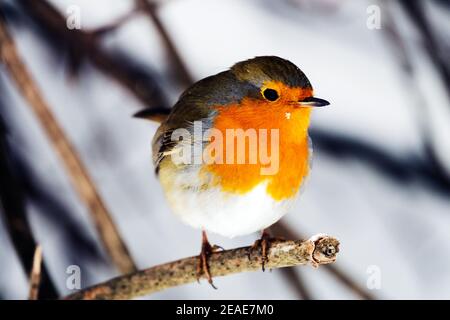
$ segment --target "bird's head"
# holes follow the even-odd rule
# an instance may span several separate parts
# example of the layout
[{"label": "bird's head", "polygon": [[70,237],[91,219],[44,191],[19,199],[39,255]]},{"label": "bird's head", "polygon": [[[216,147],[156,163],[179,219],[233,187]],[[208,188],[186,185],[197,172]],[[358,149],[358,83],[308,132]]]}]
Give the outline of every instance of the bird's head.
[{"label": "bird's head", "polygon": [[269,106],[290,106],[294,108],[322,107],[330,104],[328,101],[313,96],[313,89],[308,79],[305,75],[296,65],[289,61],[275,56],[262,56],[237,63],[230,70],[238,80],[246,84],[247,91],[246,96],[262,101]]}]

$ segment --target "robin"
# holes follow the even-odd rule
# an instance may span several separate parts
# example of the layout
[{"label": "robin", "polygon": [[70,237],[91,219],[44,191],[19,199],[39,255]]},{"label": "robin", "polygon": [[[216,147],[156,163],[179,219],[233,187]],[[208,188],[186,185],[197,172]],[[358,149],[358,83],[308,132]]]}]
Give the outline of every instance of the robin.
[{"label": "robin", "polygon": [[[312,86],[303,72],[290,61],[274,56],[262,56],[237,63],[228,70],[198,81],[184,92],[157,130],[152,142],[154,166],[172,211],[185,223],[202,231],[202,243],[197,270],[197,276],[205,275],[209,283],[214,287],[208,265],[208,256],[219,248],[210,244],[207,238],[206,230],[229,238],[262,231],[262,236],[251,248],[261,247],[263,271],[271,238],[265,230],[280,219],[293,205],[310,170],[312,148],[308,133],[311,108],[329,105],[328,101],[314,97]],[[135,116],[160,120],[161,110],[146,109]]]}]

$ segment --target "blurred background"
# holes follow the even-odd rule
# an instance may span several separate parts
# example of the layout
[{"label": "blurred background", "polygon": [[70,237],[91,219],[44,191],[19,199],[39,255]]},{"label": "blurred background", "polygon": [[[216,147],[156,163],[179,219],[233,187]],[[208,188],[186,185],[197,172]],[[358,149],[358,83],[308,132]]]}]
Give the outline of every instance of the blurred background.
[{"label": "blurred background", "polygon": [[[158,124],[132,118],[133,113],[145,108],[170,108],[183,90],[193,82],[226,69],[238,61],[262,55],[275,55],[291,60],[305,72],[319,97],[329,100],[333,105],[313,113],[311,134],[314,146],[313,170],[304,192],[293,210],[272,231],[288,238],[305,238],[317,233],[327,233],[341,239],[341,251],[335,264],[318,268],[305,267],[234,275],[215,279],[218,290],[214,290],[205,282],[173,288],[145,298],[157,299],[449,299],[450,295],[450,1],[262,0],[171,0],[166,1],[128,0],[2,0],[0,11],[17,51],[63,134],[84,166],[100,198],[92,200],[103,203],[132,260],[133,266],[140,269],[200,253],[200,232],[184,225],[172,215],[154,173],[151,158],[151,140]],[[35,113],[32,100],[24,98],[27,92],[5,64],[0,64],[0,299],[27,299],[28,277],[36,243],[42,244],[44,266],[40,297],[53,298],[74,292],[66,283],[68,266],[80,266],[82,288],[98,283],[126,271],[115,263],[95,222],[95,205],[89,205],[74,185],[73,171],[67,170],[67,157],[60,157],[57,144],[47,133],[53,122]],[[229,239],[210,234],[211,242],[229,248],[252,244],[258,235]]]}]

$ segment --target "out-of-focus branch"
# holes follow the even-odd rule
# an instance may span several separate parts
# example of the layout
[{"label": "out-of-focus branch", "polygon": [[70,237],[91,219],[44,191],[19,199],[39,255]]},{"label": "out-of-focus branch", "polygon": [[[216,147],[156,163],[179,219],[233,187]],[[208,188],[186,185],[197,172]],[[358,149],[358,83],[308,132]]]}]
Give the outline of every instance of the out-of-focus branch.
[{"label": "out-of-focus branch", "polygon": [[139,11],[137,7],[135,9],[125,14],[114,21],[110,23],[93,30],[88,32],[93,34],[96,36],[100,37],[112,32],[113,32],[122,26],[136,16],[136,14],[140,12]]},{"label": "out-of-focus branch", "polygon": [[313,296],[312,296],[308,286],[306,285],[301,273],[299,269],[293,268],[284,268],[279,271],[282,271],[282,275],[285,279],[287,283],[287,285],[291,287],[296,293],[299,299],[304,300],[313,300]]},{"label": "out-of-focus branch", "polygon": [[415,183],[447,197],[450,191],[450,180],[444,171],[438,170],[430,163],[429,159],[422,160],[419,155],[412,155],[408,153],[402,156],[398,156],[368,142],[351,136],[335,132],[313,128],[310,132],[315,147],[321,151],[324,155],[341,160],[344,159],[353,159],[359,161],[384,177],[398,184],[404,185]]},{"label": "out-of-focus branch", "polygon": [[53,146],[63,161],[67,171],[79,196],[87,206],[96,226],[98,232],[108,253],[119,270],[125,273],[136,271],[136,268],[111,218],[109,213],[79,157],[62,130],[51,112],[49,107],[43,98],[25,66],[22,62],[17,51],[14,43],[7,29],[6,23],[0,15],[0,61],[3,62],[10,75],[11,79],[16,83],[17,87],[36,115],[44,129]]},{"label": "out-of-focus branch", "polygon": [[42,253],[42,249],[40,245],[39,244],[36,248],[33,260],[33,264],[30,276],[29,295],[29,300],[37,300],[39,295],[39,291],[41,278]]},{"label": "out-of-focus branch", "polygon": [[[199,257],[190,257],[154,267],[131,274],[119,277],[69,295],[66,299],[130,299],[140,296],[146,295],[172,287],[194,282],[196,281],[196,269]],[[339,249],[339,241],[331,236],[319,235],[303,241],[274,241],[269,249],[266,267],[271,269],[310,264],[316,267],[320,265],[334,262]],[[209,261],[210,272],[213,277],[222,276],[243,272],[261,270],[262,255],[260,250],[251,255],[250,260],[248,254],[250,247],[243,247],[214,253],[210,256]]]},{"label": "out-of-focus branch", "polygon": [[[331,273],[334,277],[349,289],[358,296],[363,299],[369,300],[373,300],[376,298],[366,290],[360,286],[355,282],[343,271],[337,267],[333,265],[328,265],[324,269]],[[294,237],[298,237],[297,232],[293,232],[286,224],[280,221],[269,228],[274,235],[278,235],[289,238]]]},{"label": "out-of-focus branch", "polygon": [[[427,14],[428,14],[424,2],[419,0],[401,0],[400,3],[402,7],[409,16],[412,22],[417,28],[419,32],[430,59],[436,65],[436,70],[440,75],[445,85],[449,99],[450,97],[450,63],[448,57],[448,50],[441,48],[440,44],[441,42],[433,27]],[[444,37],[441,38],[443,41]]]},{"label": "out-of-focus branch", "polygon": [[[434,132],[434,127],[430,117],[431,105],[435,101],[426,98],[416,80],[421,78],[411,60],[410,53],[407,49],[402,35],[397,25],[397,21],[391,12],[393,3],[384,1],[380,3],[384,6],[383,11],[385,17],[384,22],[384,33],[392,46],[396,51],[396,55],[401,63],[406,76],[402,84],[407,87],[412,91],[416,101],[417,111],[420,112],[418,118],[419,122],[418,129],[422,129],[423,149],[426,159],[425,161],[427,170],[436,177],[438,181],[444,185],[450,186],[450,174],[438,152],[438,148],[436,142],[443,133],[435,137],[432,133]],[[439,41],[437,41],[437,35],[433,31],[426,15],[422,9],[423,4],[416,1],[405,2],[401,1],[403,9],[411,16],[411,23],[416,25],[418,29],[422,34],[423,40],[428,50],[427,52],[430,58],[434,63],[436,70],[447,84],[446,89],[450,97],[450,63],[442,58],[440,52],[445,52],[445,50],[440,50]]]},{"label": "out-of-focus branch", "polygon": [[[10,149],[6,137],[7,133],[3,121],[0,115],[0,203],[4,217],[5,225],[7,231],[11,239],[12,244],[19,259],[24,271],[27,275],[31,273],[33,256],[36,246],[36,242],[33,236],[30,225],[27,218],[24,194],[19,179],[14,173]],[[55,299],[58,295],[55,287],[49,276],[45,263],[42,268],[40,295],[41,299]]]},{"label": "out-of-focus branch", "polygon": [[194,81],[193,77],[192,77],[178,52],[175,45],[170,36],[159,17],[157,12],[158,4],[148,0],[137,0],[137,7],[142,9],[147,15],[153,23],[162,39],[166,50],[168,54],[171,61],[172,70],[176,72],[178,76],[178,80],[186,87],[190,86]]},{"label": "out-of-focus branch", "polygon": [[167,106],[167,102],[162,93],[156,80],[152,78],[149,74],[141,72],[135,68],[131,67],[127,61],[119,60],[120,57],[116,57],[101,47],[98,42],[98,31],[91,32],[75,29],[69,30],[66,25],[66,18],[51,4],[45,0],[17,0],[21,7],[45,32],[51,36],[51,39],[61,45],[66,45],[73,60],[78,61],[86,59],[92,63],[97,69],[117,82],[129,91],[145,105],[148,107],[160,107]]}]

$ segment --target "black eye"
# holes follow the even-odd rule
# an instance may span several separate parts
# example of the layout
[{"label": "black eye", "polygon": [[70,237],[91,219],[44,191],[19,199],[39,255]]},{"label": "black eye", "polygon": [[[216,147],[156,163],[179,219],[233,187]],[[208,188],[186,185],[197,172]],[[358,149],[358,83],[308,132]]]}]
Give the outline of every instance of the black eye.
[{"label": "black eye", "polygon": [[276,101],[279,97],[278,92],[276,90],[268,88],[263,91],[263,95],[267,100],[272,101]]}]

